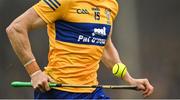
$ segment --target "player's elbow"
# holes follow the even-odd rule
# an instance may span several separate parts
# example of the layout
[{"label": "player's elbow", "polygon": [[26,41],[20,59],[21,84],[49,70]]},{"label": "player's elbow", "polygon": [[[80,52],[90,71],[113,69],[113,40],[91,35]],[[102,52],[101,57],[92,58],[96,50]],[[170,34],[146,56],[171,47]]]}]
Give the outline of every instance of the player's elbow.
[{"label": "player's elbow", "polygon": [[6,32],[9,38],[13,35],[17,35],[18,34],[23,33],[24,30],[22,25],[19,24],[21,23],[14,23],[10,24],[6,29]]},{"label": "player's elbow", "polygon": [[6,28],[6,32],[9,39],[11,38],[12,34],[11,33],[13,32],[14,28],[12,25],[10,25]]},{"label": "player's elbow", "polygon": [[9,37],[10,33],[12,33],[13,27],[11,25],[6,28],[6,32]]}]

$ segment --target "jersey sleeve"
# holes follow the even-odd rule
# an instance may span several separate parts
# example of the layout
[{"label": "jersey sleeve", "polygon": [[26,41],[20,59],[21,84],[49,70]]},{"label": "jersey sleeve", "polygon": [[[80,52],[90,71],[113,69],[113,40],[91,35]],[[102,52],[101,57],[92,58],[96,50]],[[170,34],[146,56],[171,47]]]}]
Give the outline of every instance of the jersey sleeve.
[{"label": "jersey sleeve", "polygon": [[66,12],[67,12],[69,3],[70,0],[40,0],[38,3],[33,6],[34,9],[39,16],[47,23],[52,23],[59,19],[62,19]]},{"label": "jersey sleeve", "polygon": [[115,1],[113,6],[112,9],[112,14],[113,22],[115,20],[118,14],[119,10],[120,10],[119,5],[117,1]]}]

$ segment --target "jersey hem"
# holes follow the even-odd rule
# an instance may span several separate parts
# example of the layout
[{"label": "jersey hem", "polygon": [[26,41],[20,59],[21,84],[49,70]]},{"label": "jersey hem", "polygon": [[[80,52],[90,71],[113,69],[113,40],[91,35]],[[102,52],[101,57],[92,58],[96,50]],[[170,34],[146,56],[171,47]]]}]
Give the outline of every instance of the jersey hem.
[{"label": "jersey hem", "polygon": [[77,93],[93,93],[91,92],[95,91],[96,88],[89,90],[81,90],[77,91],[75,87],[73,91],[72,89],[70,90],[71,89],[59,88],[52,88],[54,89],[68,92]]}]

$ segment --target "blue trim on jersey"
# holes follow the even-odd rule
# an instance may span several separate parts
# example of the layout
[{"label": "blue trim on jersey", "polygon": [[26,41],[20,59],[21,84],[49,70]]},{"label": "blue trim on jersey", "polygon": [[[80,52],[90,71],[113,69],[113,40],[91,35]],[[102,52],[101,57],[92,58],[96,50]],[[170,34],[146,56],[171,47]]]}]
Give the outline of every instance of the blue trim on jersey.
[{"label": "blue trim on jersey", "polygon": [[55,10],[55,9],[47,0],[43,0],[51,9]]},{"label": "blue trim on jersey", "polygon": [[105,44],[111,29],[111,26],[106,24],[87,23],[76,23],[61,21],[57,21],[55,22],[56,34],[56,40],[62,41],[65,42],[80,44],[95,45],[100,46],[104,46]]},{"label": "blue trim on jersey", "polygon": [[51,3],[52,4],[57,8],[59,7],[51,0],[49,0]]},{"label": "blue trim on jersey", "polygon": [[61,5],[57,0],[54,0],[60,7]]}]

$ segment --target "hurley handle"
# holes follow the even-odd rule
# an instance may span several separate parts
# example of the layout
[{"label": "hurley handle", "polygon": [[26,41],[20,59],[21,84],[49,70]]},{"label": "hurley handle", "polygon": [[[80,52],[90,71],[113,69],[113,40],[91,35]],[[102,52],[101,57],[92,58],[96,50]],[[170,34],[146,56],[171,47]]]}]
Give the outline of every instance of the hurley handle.
[{"label": "hurley handle", "polygon": [[[16,82],[12,82],[11,85],[11,86],[16,87],[32,87],[32,83],[30,82],[24,82],[14,81]],[[49,83],[49,87],[57,87],[57,84],[53,83]]]},{"label": "hurley handle", "polygon": [[[67,84],[63,84],[49,83],[49,87],[66,87],[81,88],[97,88],[112,89],[124,89],[137,90],[137,86],[133,85],[79,85]],[[11,83],[11,86],[16,87],[32,87],[32,83],[30,82],[23,82],[15,81]]]}]

